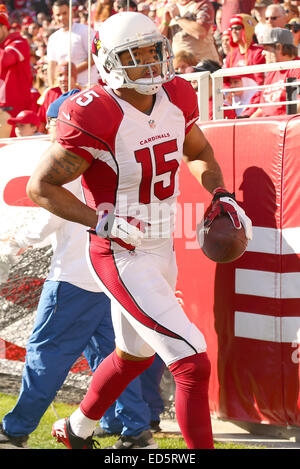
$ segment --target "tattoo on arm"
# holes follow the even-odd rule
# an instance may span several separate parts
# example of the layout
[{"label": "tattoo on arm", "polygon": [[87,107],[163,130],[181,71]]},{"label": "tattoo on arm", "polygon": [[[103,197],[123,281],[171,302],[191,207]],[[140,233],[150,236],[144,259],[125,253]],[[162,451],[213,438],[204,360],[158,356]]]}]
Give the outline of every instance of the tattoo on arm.
[{"label": "tattoo on arm", "polygon": [[40,166],[40,176],[42,181],[55,185],[62,185],[75,179],[78,177],[88,168],[89,164],[81,157],[65,149],[58,144],[53,144],[46,152]]}]

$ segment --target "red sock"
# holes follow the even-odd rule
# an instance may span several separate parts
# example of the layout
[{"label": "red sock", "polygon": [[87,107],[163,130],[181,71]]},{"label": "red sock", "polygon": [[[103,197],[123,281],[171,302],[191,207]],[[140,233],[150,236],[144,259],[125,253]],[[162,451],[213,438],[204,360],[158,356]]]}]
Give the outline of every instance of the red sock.
[{"label": "red sock", "polygon": [[174,377],[176,387],[175,404],[177,420],[183,436],[189,449],[214,449],[208,397],[208,388],[210,372],[210,363],[206,353],[200,353],[185,358],[171,364],[169,368]]},{"label": "red sock", "polygon": [[107,409],[111,406],[124,390],[130,382],[151,365],[155,357],[153,356],[145,360],[138,361],[126,360],[119,357],[115,351],[105,358],[95,371],[88,391],[80,405],[80,409],[85,416],[93,420],[99,420],[104,414]]}]

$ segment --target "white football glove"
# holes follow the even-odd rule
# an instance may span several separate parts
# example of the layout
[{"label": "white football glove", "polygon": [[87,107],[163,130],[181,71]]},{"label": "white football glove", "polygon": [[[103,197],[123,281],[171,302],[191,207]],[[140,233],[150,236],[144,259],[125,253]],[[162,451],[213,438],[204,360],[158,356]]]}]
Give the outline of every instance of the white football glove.
[{"label": "white football glove", "polygon": [[128,244],[136,247],[140,246],[144,235],[142,231],[136,226],[136,219],[134,224],[129,223],[125,218],[110,213],[110,214],[99,217],[97,225],[95,230],[97,235],[102,238],[119,239]]}]

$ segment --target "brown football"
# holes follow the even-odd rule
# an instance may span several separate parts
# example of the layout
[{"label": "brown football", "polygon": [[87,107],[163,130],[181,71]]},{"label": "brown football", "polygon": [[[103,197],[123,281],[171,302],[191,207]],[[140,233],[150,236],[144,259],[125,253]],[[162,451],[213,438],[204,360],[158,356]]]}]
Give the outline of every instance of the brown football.
[{"label": "brown football", "polygon": [[248,241],[246,237],[244,228],[236,229],[228,215],[222,215],[215,218],[210,227],[204,230],[202,241],[202,249],[205,255],[214,262],[221,263],[228,263],[234,261],[243,255],[247,247]]}]

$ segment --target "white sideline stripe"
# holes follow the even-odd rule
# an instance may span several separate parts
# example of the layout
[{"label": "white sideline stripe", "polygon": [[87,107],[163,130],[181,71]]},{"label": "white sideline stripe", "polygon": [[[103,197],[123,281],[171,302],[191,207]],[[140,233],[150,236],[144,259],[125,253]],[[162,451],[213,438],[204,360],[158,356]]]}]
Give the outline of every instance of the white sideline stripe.
[{"label": "white sideline stripe", "polygon": [[244,338],[268,341],[280,343],[300,343],[300,317],[281,317],[269,316],[258,314],[235,311],[235,317],[234,326],[235,336]]},{"label": "white sideline stripe", "polygon": [[300,254],[300,227],[279,229],[261,227],[253,226],[253,239],[248,242],[247,251],[252,252],[257,252],[271,254]]},{"label": "white sideline stripe", "polygon": [[257,296],[269,298],[294,299],[300,298],[300,272],[279,273],[246,269],[236,269],[235,274],[235,293],[240,294]]}]

